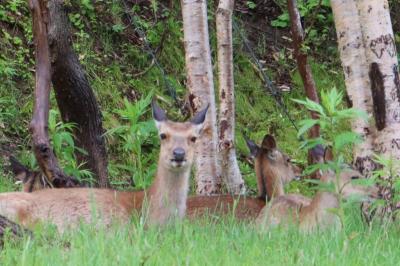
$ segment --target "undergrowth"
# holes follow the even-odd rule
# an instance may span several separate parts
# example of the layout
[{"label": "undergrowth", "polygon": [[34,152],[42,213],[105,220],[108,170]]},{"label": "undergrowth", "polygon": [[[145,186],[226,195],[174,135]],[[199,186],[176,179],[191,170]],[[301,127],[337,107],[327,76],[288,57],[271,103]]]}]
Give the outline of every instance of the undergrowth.
[{"label": "undergrowth", "polygon": [[140,220],[135,219],[128,225],[117,225],[107,230],[102,229],[96,230],[93,226],[85,225],[60,235],[50,226],[39,226],[35,229],[33,238],[26,238],[22,240],[7,240],[0,254],[1,265],[64,265],[250,265],[397,265],[400,258],[398,247],[399,230],[394,225],[390,226],[373,225],[372,227],[365,227],[356,214],[359,209],[346,209],[347,226],[343,234],[330,230],[306,234],[300,233],[294,226],[288,229],[278,228],[268,232],[259,232],[250,224],[236,222],[228,218],[218,222],[211,222],[209,217],[192,222],[186,220],[182,222],[162,228],[152,228],[145,230]]}]

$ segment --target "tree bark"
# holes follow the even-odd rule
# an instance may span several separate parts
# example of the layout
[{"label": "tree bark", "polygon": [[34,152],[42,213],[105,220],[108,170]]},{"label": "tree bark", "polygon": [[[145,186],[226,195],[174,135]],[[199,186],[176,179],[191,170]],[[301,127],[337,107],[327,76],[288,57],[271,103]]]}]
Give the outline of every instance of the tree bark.
[{"label": "tree bark", "polygon": [[356,2],[360,17],[360,22],[366,53],[370,82],[370,86],[374,108],[374,115],[376,127],[378,131],[375,141],[375,151],[380,154],[400,160],[400,84],[397,53],[394,38],[390,16],[389,6],[387,0],[362,1],[358,0]]},{"label": "tree bark", "polygon": [[221,164],[221,174],[227,185],[229,192],[235,194],[239,194],[244,193],[245,189],[244,182],[238,165],[234,143],[235,123],[234,81],[233,72],[233,59],[232,36],[232,15],[234,4],[234,0],[220,0],[217,10],[216,17],[217,42],[218,50],[218,66],[219,96],[220,103],[219,114],[219,153]]},{"label": "tree bark", "polygon": [[[366,59],[365,48],[363,42],[363,36],[361,32],[361,27],[355,0],[331,0],[331,6],[333,12],[338,42],[338,47],[344,73],[347,93],[349,97],[353,107],[364,111],[370,116],[372,116],[373,110],[373,105],[371,91],[367,88],[371,87],[368,75],[368,67]],[[362,137],[364,141],[354,146],[353,155],[354,163],[356,167],[364,176],[369,177],[372,171],[376,168],[375,164],[372,160],[374,139],[376,132],[376,128],[374,124],[359,118],[352,121],[352,129]]]},{"label": "tree bark", "polygon": [[99,187],[108,187],[107,156],[103,134],[102,117],[97,101],[88,81],[84,71],[72,47],[70,32],[70,24],[64,4],[64,0],[51,0],[48,2],[49,12],[49,40],[51,56],[52,70],[51,76],[54,87],[56,98],[63,122],[71,122],[77,124],[74,133],[76,138],[77,146],[83,148],[87,153],[87,155],[77,152],[77,158],[80,163],[86,162],[89,169],[97,176]]},{"label": "tree bark", "polygon": [[42,171],[52,183],[66,183],[67,186],[73,186],[72,179],[66,176],[62,171],[54,154],[50,144],[48,133],[49,100],[50,88],[50,68],[49,49],[47,35],[47,31],[48,11],[46,5],[46,1],[33,0],[29,0],[29,4],[33,20],[33,32],[35,47],[36,73],[35,74],[35,93],[33,115],[30,125],[30,130],[32,135],[33,147],[35,156]]},{"label": "tree bark", "polygon": [[221,185],[220,170],[217,163],[217,142],[216,111],[214,89],[209,38],[207,16],[207,5],[206,0],[199,0],[195,1],[189,0],[181,0],[183,22],[185,55],[188,88],[190,93],[189,98],[189,103],[194,114],[199,109],[207,104],[210,104],[205,125],[204,132],[198,142],[196,149],[196,153],[195,166],[196,170],[195,177],[197,185],[197,193],[202,195],[211,194],[218,194],[221,190]]},{"label": "tree bark", "polygon": [[[308,62],[308,57],[306,53],[302,50],[304,39],[304,32],[301,23],[301,19],[296,0],[288,0],[287,3],[291,26],[292,38],[293,39],[294,57],[296,58],[298,70],[302,79],[303,84],[305,89],[306,95],[309,99],[319,104],[319,99],[315,82],[312,73],[311,68]],[[309,138],[318,138],[320,135],[319,125],[314,125],[311,129],[309,133]],[[316,157],[310,150],[308,154],[309,158],[309,163],[313,163],[322,162],[324,158]],[[318,119],[318,114],[315,112],[311,112],[311,119]]]}]

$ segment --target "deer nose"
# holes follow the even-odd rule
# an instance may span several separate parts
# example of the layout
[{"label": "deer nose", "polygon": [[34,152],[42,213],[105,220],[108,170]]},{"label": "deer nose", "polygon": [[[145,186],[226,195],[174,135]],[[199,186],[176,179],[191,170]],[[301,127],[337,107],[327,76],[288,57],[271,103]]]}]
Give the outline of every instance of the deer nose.
[{"label": "deer nose", "polygon": [[185,150],[181,148],[177,148],[173,150],[174,161],[175,160],[180,161],[184,160],[185,156]]}]

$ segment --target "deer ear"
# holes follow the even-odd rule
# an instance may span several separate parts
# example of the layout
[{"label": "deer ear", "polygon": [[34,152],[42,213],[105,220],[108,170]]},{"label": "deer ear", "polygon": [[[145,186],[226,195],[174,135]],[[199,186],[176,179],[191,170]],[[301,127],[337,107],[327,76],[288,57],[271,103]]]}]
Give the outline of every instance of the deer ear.
[{"label": "deer ear", "polygon": [[155,100],[153,99],[151,104],[152,106],[152,111],[153,117],[155,121],[156,125],[156,126],[159,130],[160,128],[161,123],[167,120],[167,117],[164,110],[162,109],[157,105]]},{"label": "deer ear", "polygon": [[260,149],[257,144],[256,144],[251,140],[246,137],[244,137],[247,145],[250,151],[251,158],[252,156],[253,158],[257,156],[259,149]]},{"label": "deer ear", "polygon": [[191,122],[195,127],[196,128],[196,132],[199,136],[200,135],[203,129],[206,116],[207,112],[209,108],[209,104],[207,104],[207,106],[196,114],[192,119]]},{"label": "deer ear", "polygon": [[326,147],[325,149],[324,156],[324,160],[325,162],[332,161],[334,160],[333,151],[332,152],[332,147]]},{"label": "deer ear", "polygon": [[22,181],[24,182],[26,178],[31,172],[16,159],[15,157],[11,156],[9,158],[11,171],[13,172],[15,179],[19,180],[17,181]]},{"label": "deer ear", "polygon": [[269,150],[275,150],[277,147],[275,139],[272,135],[268,134],[264,137],[261,147],[264,149]]}]

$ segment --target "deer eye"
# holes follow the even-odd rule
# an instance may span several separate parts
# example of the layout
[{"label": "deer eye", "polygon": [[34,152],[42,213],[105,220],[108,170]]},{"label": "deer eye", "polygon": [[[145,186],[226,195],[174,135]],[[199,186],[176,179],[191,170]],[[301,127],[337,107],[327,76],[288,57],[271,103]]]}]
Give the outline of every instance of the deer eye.
[{"label": "deer eye", "polygon": [[163,133],[160,134],[160,139],[163,140],[167,138],[167,135]]},{"label": "deer eye", "polygon": [[352,180],[359,179],[359,176],[352,176],[351,178]]},{"label": "deer eye", "polygon": [[190,138],[191,142],[195,143],[197,139],[196,137],[192,137]]}]

